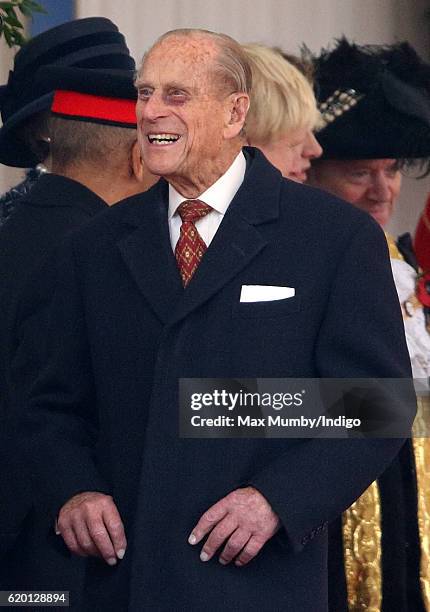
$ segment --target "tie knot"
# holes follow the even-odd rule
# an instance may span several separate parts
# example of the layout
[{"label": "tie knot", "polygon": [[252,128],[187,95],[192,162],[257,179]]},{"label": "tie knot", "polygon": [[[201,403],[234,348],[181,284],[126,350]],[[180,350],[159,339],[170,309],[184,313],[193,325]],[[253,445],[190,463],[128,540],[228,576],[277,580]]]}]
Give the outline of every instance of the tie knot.
[{"label": "tie knot", "polygon": [[205,203],[199,200],[186,200],[178,206],[177,210],[183,222],[189,222],[193,223],[200,218],[205,216],[212,211],[212,207]]}]

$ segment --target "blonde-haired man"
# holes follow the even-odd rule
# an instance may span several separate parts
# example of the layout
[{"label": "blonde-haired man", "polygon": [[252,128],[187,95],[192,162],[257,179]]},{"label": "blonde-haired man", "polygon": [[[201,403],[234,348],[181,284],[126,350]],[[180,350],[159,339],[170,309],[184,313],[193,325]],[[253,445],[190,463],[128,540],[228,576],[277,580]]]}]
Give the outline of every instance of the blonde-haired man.
[{"label": "blonde-haired man", "polygon": [[276,50],[260,44],[243,44],[252,72],[252,81],[251,102],[246,121],[246,135],[249,144],[259,148],[271,163],[280,170],[283,176],[303,183],[307,179],[306,171],[310,166],[311,160],[321,156],[322,150],[313,133],[320,123],[320,118],[311,84],[303,74]]}]

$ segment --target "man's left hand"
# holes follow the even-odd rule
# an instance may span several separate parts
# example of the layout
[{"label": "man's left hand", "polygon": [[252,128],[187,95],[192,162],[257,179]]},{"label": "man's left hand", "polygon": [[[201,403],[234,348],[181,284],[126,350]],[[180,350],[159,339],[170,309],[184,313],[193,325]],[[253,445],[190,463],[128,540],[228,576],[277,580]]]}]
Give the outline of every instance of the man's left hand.
[{"label": "man's left hand", "polygon": [[202,561],[209,561],[220,547],[225,543],[224,547],[219,558],[220,563],[225,565],[235,559],[235,565],[240,567],[246,564],[256,556],[267,541],[277,532],[281,525],[279,519],[264,496],[251,486],[233,491],[208,509],[202,516],[192,532],[188,540],[190,544],[198,544],[206,534],[210,534],[202,549],[200,557]]}]

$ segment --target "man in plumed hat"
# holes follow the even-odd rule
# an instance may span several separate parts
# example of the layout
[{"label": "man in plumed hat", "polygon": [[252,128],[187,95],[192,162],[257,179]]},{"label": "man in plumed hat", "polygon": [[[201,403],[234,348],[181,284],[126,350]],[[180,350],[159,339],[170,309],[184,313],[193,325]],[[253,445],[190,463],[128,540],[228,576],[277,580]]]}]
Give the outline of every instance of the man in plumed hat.
[{"label": "man in plumed hat", "polygon": [[[320,612],[327,610],[326,527],[391,462],[403,440],[186,439],[178,436],[178,386],[180,378],[279,377],[401,377],[409,375],[408,358],[382,231],[365,215],[333,197],[285,179],[256,148],[244,147],[243,131],[251,86],[250,68],[240,45],[228,36],[199,30],[178,30],[163,35],[147,53],[138,75],[138,134],[144,162],[153,173],[165,177],[144,194],[127,199],[74,233],[56,256],[58,283],[50,312],[50,357],[29,397],[27,418],[39,487],[57,520],[59,533],[73,553],[89,556],[85,605],[88,610],[188,610],[286,610]],[[385,298],[376,306],[359,300],[364,286],[371,294],[382,286]],[[381,256],[374,263],[373,248]],[[371,340],[362,338],[366,327]]]},{"label": "man in plumed hat", "polygon": [[[50,546],[55,538],[52,520],[42,508],[28,513],[33,498],[28,489],[28,466],[23,466],[12,448],[20,435],[13,425],[18,398],[24,397],[32,380],[31,374],[45,358],[44,301],[50,290],[50,268],[43,263],[65,234],[124,197],[143,191],[156,180],[143,167],[136,139],[134,65],[123,36],[112,22],[103,18],[88,18],[67,23],[41,34],[26,44],[16,56],[13,70],[3,91],[2,106],[3,125],[0,131],[0,160],[6,164],[25,167],[37,163],[44,150],[51,172],[43,175],[19,201],[14,212],[0,230],[0,370],[2,435],[5,439],[1,447],[2,456],[0,529],[2,549],[0,581],[4,588],[49,589],[55,588],[72,589],[75,605],[77,586],[72,562]],[[17,331],[19,321],[24,321],[25,334]]]},{"label": "man in plumed hat", "polygon": [[[391,218],[400,191],[402,168],[421,167],[430,159],[430,68],[407,42],[386,46],[358,46],[342,38],[332,50],[324,50],[315,60],[315,75],[320,109],[326,126],[317,134],[324,155],[311,166],[310,183],[334,194],[368,213],[384,229]],[[430,518],[425,498],[428,494],[430,482],[425,458],[429,452],[428,439],[416,439],[406,443],[390,467],[345,514],[342,526],[340,520],[332,529],[330,557],[330,593],[333,612],[347,609],[347,601],[353,609],[364,606],[389,612],[416,612],[430,608],[430,584],[428,570],[430,559]],[[421,301],[419,270],[409,234],[404,234],[397,241],[386,233],[393,272],[401,308],[414,378],[419,380],[422,389],[430,374],[430,336],[427,330],[424,305]],[[363,299],[375,300],[375,295],[367,295]]]}]

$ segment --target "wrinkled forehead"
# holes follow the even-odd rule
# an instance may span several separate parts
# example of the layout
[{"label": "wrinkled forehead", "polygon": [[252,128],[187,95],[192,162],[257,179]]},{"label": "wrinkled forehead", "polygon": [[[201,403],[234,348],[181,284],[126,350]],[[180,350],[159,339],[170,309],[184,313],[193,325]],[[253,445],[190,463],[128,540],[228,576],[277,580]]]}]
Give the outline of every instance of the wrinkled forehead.
[{"label": "wrinkled forehead", "polygon": [[195,80],[207,78],[213,65],[214,59],[218,54],[218,50],[216,46],[213,42],[202,37],[171,36],[157,43],[146,55],[143,60],[138,77],[143,79],[158,77],[162,76],[167,79],[169,75],[175,75],[176,78],[183,78],[189,80]]}]

